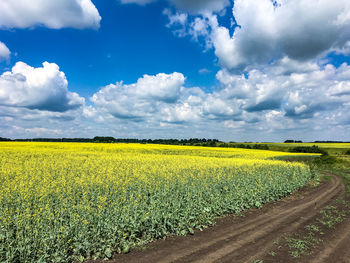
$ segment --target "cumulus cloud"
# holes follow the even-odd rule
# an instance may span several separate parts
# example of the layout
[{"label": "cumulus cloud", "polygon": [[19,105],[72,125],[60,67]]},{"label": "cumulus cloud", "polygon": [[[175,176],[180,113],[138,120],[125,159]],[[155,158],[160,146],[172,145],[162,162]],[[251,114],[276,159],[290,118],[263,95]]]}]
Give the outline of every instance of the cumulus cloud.
[{"label": "cumulus cloud", "polygon": [[101,18],[98,11],[93,3],[89,0],[61,0],[57,1],[37,0],[18,0],[14,1],[10,0],[0,1],[0,28],[25,28],[37,26],[44,26],[50,28],[57,29],[66,27],[79,28],[77,29],[90,28],[99,29]]},{"label": "cumulus cloud", "polygon": [[0,40],[0,62],[5,60],[9,59],[11,53],[7,46],[3,43]]},{"label": "cumulus cloud", "polygon": [[91,100],[98,106],[106,110],[114,116],[120,118],[124,118],[139,119],[156,113],[161,105],[175,103],[179,98],[182,85],[184,84],[185,78],[182,73],[176,73],[168,74],[160,73],[154,76],[145,75],[137,81],[137,83],[126,85],[122,81],[115,84],[111,84],[103,88],[98,92],[92,96]]},{"label": "cumulus cloud", "polygon": [[[200,12],[189,17],[182,23],[174,23],[181,14],[188,15],[189,10],[179,8],[175,14],[167,13],[169,20],[168,26],[181,26],[180,36],[191,35],[196,41],[204,37],[207,49],[213,46],[221,67],[231,70],[250,68],[284,58],[289,58],[294,61],[303,62],[324,56],[330,52],[345,54],[350,54],[350,2],[346,0],[333,1],[323,0],[304,1],[300,0],[292,1],[282,0],[278,1],[264,0],[259,1],[251,0],[235,0],[232,12],[232,18],[234,29],[232,34],[232,28],[219,25],[218,15],[213,12],[217,9],[206,8],[205,1],[174,1],[175,6],[199,4],[208,12]],[[219,1],[206,1],[211,4],[227,6],[227,3]]]},{"label": "cumulus cloud", "polygon": [[[332,111],[342,107],[350,97],[350,90],[349,86],[350,82],[350,68],[346,63],[337,69],[332,65],[320,66],[310,64],[304,68],[304,72],[300,70],[289,74],[283,74],[285,71],[274,70],[273,64],[259,70],[255,69],[248,72],[247,76],[243,75],[236,75],[224,69],[218,72],[217,78],[221,83],[223,87],[218,93],[223,97],[233,101],[239,99],[243,110],[249,112],[274,111],[279,111],[283,112],[285,117],[300,118],[298,119],[310,118],[324,111]],[[274,65],[279,69],[282,62],[279,62]],[[291,68],[297,62],[292,61]],[[291,66],[286,66],[287,69]]]},{"label": "cumulus cloud", "polygon": [[203,108],[203,113],[207,118],[212,119],[229,119],[233,117],[234,116],[241,114],[241,112],[239,103],[235,100],[230,100],[226,98],[220,93],[215,93],[207,96],[204,101]]},{"label": "cumulus cloud", "polygon": [[226,127],[247,127],[254,124],[256,129],[264,123],[276,122],[272,127],[278,127],[283,124],[290,128],[306,119],[314,118],[342,110],[350,98],[350,66],[344,64],[337,69],[332,65],[323,66],[312,63],[306,64],[297,71],[290,72],[300,62],[283,57],[281,60],[259,69],[253,69],[241,75],[222,69],[217,74],[217,79],[221,85],[209,93],[200,88],[184,88],[184,77],[181,73],[166,74],[162,73],[154,76],[146,75],[133,84],[126,85],[121,82],[104,87],[91,98],[97,108],[119,119],[129,119],[145,123],[165,122],[170,123],[189,123],[193,125],[201,123],[220,123]]},{"label": "cumulus cloud", "polygon": [[350,95],[350,82],[342,82],[335,81],[336,83],[330,88],[329,93],[330,95],[335,96],[339,96]]},{"label": "cumulus cloud", "polygon": [[198,87],[186,88],[184,86],[185,77],[180,73],[167,74],[161,73],[154,76],[145,75],[133,84],[125,85],[121,82],[104,87],[98,92],[91,97],[91,101],[101,110],[119,119],[126,119],[151,123],[161,122],[166,123],[182,123],[187,122],[193,124],[197,122],[209,120],[224,120],[236,117],[242,113],[241,103],[233,103],[222,93],[218,91],[208,94]]},{"label": "cumulus cloud", "polygon": [[215,53],[219,59],[219,63],[224,67],[229,69],[240,68],[260,64],[265,64],[274,59],[279,59],[286,56],[294,60],[303,61],[309,60],[333,50],[340,52],[348,52],[348,41],[350,37],[350,21],[349,17],[350,9],[350,2],[346,0],[333,1],[323,0],[304,1],[300,0],[293,1],[281,0],[275,5],[273,1],[267,0],[256,1],[252,0],[237,0],[234,2],[233,15],[238,25],[232,36],[228,28],[220,26],[215,16],[211,16],[210,23],[212,30],[211,38],[215,48]]},{"label": "cumulus cloud", "polygon": [[[144,138],[169,137],[210,137],[231,140],[278,140],[288,139],[283,136],[300,134],[301,139],[313,138],[321,130],[327,130],[329,125],[340,128],[339,138],[345,138],[350,121],[347,113],[350,108],[350,66],[344,64],[338,68],[331,65],[322,66],[311,64],[298,72],[289,74],[282,70],[273,70],[273,66],[280,69],[284,64],[287,70],[299,62],[284,59],[284,62],[277,61],[271,65],[258,69],[250,70],[247,74],[239,75],[224,69],[218,72],[217,77],[220,85],[209,93],[198,87],[185,87],[185,77],[181,73],[145,75],[133,84],[116,83],[103,87],[89,99],[95,104],[71,109],[64,112],[42,110],[42,107],[34,107],[32,102],[24,104],[20,99],[10,105],[4,105],[3,101],[14,101],[0,96],[0,120],[3,125],[0,130],[4,134],[21,134],[25,137],[44,135],[59,136],[94,136],[98,134],[106,134],[121,137],[140,137]],[[21,81],[32,82],[20,75],[15,75],[17,71],[13,70],[10,75],[13,82]],[[69,130],[64,130],[69,122]],[[332,136],[329,132],[323,136]],[[305,137],[305,130],[309,137]]]},{"label": "cumulus cloud", "polygon": [[57,64],[53,63],[44,62],[43,67],[35,68],[28,65],[22,62],[17,62],[12,71],[4,72],[0,77],[0,105],[14,107],[21,107],[30,109],[34,109],[50,111],[62,112],[80,107],[84,104],[84,99],[82,98],[76,93],[67,91],[68,82],[64,73],[60,71]]},{"label": "cumulus cloud", "polygon": [[[217,14],[210,12],[189,15],[189,11],[180,11],[187,15],[184,23],[172,23],[180,12],[167,14],[170,22],[168,26],[172,28],[176,25],[180,30],[179,36],[191,35],[193,40],[200,42],[204,39],[206,49],[213,47],[221,69],[216,75],[220,84],[214,91],[201,97],[202,103],[198,106],[201,120],[221,121],[226,128],[242,129],[246,131],[249,127],[256,131],[275,132],[282,129],[285,134],[287,128],[294,131],[314,128],[319,129],[331,124],[337,126],[348,125],[345,110],[350,97],[350,74],[348,65],[344,64],[338,68],[328,64],[323,58],[331,52],[350,55],[350,2],[343,0],[332,2],[327,0],[297,1],[243,0],[235,0],[233,10],[231,27],[222,26]],[[315,125],[322,119],[327,120],[321,125]]]},{"label": "cumulus cloud", "polygon": [[225,97],[239,100],[241,104],[241,108],[249,112],[278,109],[280,106],[286,90],[285,84],[283,76],[276,76],[257,70],[251,70],[248,74],[248,78],[244,75],[236,75],[224,70],[222,70],[217,73],[217,79],[224,85],[224,89],[219,92]]}]

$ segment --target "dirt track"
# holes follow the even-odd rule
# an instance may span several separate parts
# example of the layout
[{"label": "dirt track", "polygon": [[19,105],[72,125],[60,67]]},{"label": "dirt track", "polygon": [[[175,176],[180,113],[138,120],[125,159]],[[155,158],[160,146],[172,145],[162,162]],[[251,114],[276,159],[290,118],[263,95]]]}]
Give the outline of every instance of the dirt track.
[{"label": "dirt track", "polygon": [[345,197],[345,188],[340,178],[333,176],[329,182],[321,184],[319,187],[300,191],[293,196],[272,204],[268,204],[261,209],[254,209],[246,213],[244,217],[228,216],[218,220],[216,225],[203,231],[196,231],[194,235],[183,237],[171,237],[166,240],[162,240],[151,243],[145,251],[133,251],[128,254],[116,255],[111,262],[148,262],[244,262],[338,262],[350,262],[350,219],[348,218],[338,225],[336,229],[331,231],[323,238],[324,240],[312,254],[303,258],[295,259],[289,256],[287,249],[273,257],[269,256],[269,252],[276,249],[276,242],[286,236],[302,230],[307,223],[315,221],[321,209],[336,199]]}]

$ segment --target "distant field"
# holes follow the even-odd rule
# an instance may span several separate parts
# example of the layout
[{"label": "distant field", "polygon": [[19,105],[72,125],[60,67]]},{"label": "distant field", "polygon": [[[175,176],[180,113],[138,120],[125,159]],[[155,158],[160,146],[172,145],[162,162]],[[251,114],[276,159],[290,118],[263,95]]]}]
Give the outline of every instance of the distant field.
[{"label": "distant field", "polygon": [[274,159],[283,156],[299,156],[297,154],[259,150],[132,144],[37,143],[1,142],[0,150],[0,262],[62,262],[81,261],[85,258],[101,258],[110,257],[113,252],[127,252],[131,246],[173,234],[186,234],[196,228],[202,228],[212,223],[217,216],[232,212],[237,212],[283,197],[300,188],[310,180],[311,174],[308,166],[300,163],[288,163]]},{"label": "distant field", "polygon": [[315,145],[321,148],[331,148],[346,149],[350,149],[350,143],[268,143],[268,145],[280,147],[286,147],[305,146],[311,146]]},{"label": "distant field", "polygon": [[258,144],[262,145],[266,145],[268,146],[270,150],[281,151],[287,151],[292,148],[294,147],[303,146],[311,146],[315,145],[319,147],[320,148],[325,150],[331,154],[338,155],[342,155],[350,149],[350,143],[229,143],[232,145],[238,145],[242,144],[247,145],[254,145]]}]

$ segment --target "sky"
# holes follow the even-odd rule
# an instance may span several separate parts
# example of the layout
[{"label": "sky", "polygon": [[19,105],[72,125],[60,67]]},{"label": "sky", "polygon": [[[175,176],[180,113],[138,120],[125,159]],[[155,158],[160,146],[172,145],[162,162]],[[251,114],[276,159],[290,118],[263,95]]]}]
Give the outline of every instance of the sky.
[{"label": "sky", "polygon": [[0,137],[16,138],[113,136],[117,138],[214,138],[226,141],[281,141],[292,139],[307,141],[322,140],[350,140],[350,2],[346,0],[276,0],[51,0],[0,0]]}]

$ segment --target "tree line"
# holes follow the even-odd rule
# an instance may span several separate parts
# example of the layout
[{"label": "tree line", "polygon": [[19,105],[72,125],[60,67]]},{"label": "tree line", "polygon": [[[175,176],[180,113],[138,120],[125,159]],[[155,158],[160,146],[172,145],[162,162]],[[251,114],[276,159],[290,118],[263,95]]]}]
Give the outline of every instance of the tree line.
[{"label": "tree line", "polygon": [[[310,143],[350,143],[349,141],[331,141],[327,140],[325,141],[319,140],[315,140],[317,141],[309,142]],[[303,141],[299,140],[295,140],[287,139],[289,140],[285,140],[284,143],[303,143]]]},{"label": "tree line", "polygon": [[84,143],[88,142],[93,143],[125,143],[158,144],[181,145],[200,145],[213,146],[220,142],[222,142],[217,139],[204,139],[206,138],[201,139],[197,138],[183,139],[145,139],[123,138],[116,138],[108,136],[96,136],[93,138],[37,138],[15,139],[12,140],[8,138],[4,138],[0,137],[0,141],[5,141],[40,142],[80,142]]}]

